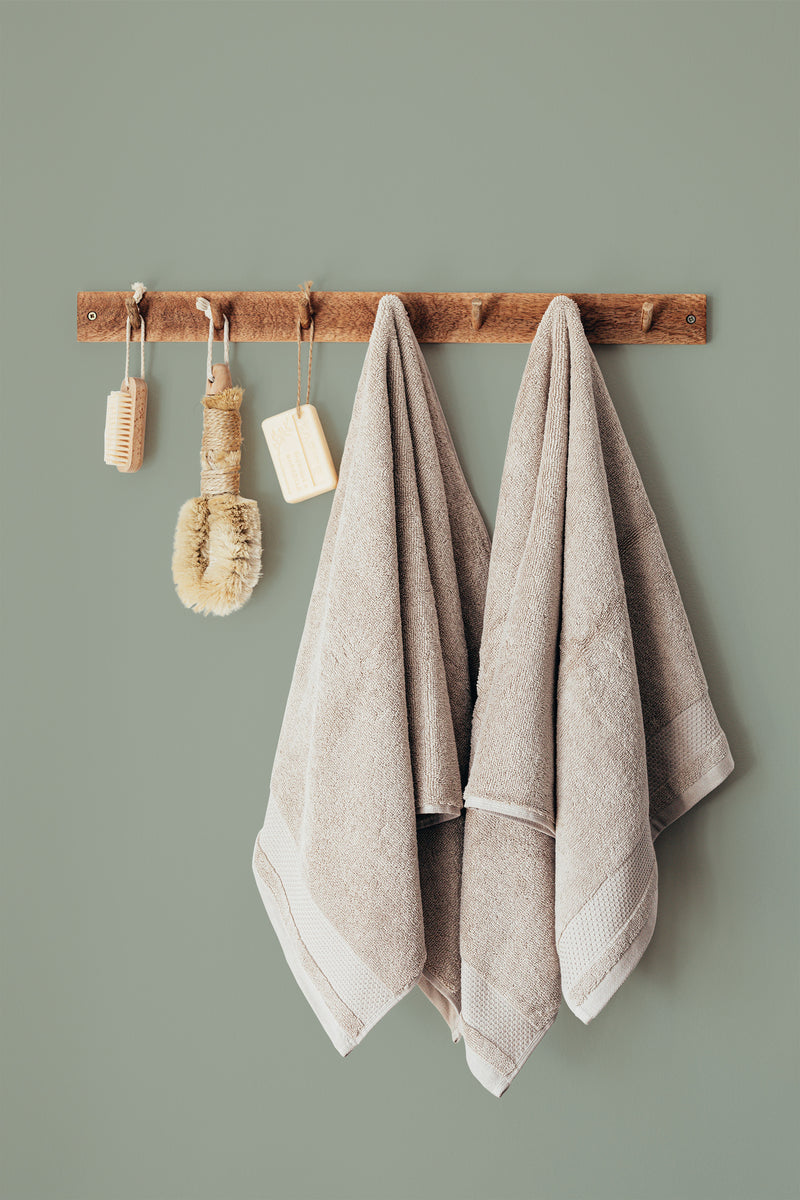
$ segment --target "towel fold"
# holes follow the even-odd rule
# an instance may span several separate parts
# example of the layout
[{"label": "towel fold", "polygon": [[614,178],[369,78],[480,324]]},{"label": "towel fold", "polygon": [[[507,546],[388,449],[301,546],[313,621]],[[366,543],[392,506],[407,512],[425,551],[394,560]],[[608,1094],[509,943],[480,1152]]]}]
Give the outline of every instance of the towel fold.
[{"label": "towel fold", "polygon": [[467,772],[489,554],[488,534],[465,480],[433,385],[401,300],[391,294],[381,298],[358,388],[335,496],[277,748],[265,821],[256,841],[252,866],[263,900],[296,979],[335,1046],[346,1055],[403,995],[419,982],[458,1035],[460,1002],[459,911],[463,819],[462,794]]},{"label": "towel fold", "polygon": [[461,916],[462,1012],[468,1062],[473,1073],[495,1094],[500,1096],[555,1018],[561,994],[584,1022],[595,1016],[640,960],[652,933],[656,916],[657,872],[653,841],[657,834],[721,782],[734,766],[726,739],[718,723],[673,573],[650,504],[573,301],[563,295],[551,301],[534,338],[516,404],[504,470],[489,575],[465,820]]}]

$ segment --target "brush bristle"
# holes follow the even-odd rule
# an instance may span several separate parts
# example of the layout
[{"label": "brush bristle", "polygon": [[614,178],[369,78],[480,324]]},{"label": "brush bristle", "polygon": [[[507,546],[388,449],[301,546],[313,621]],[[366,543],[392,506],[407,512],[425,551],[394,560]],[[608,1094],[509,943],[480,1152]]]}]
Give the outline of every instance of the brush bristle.
[{"label": "brush bristle", "polygon": [[104,463],[118,467],[125,467],[130,465],[133,449],[134,427],[134,400],[132,396],[120,391],[115,391],[108,394],[104,443]]},{"label": "brush bristle", "polygon": [[172,567],[178,597],[186,607],[205,614],[226,615],[242,607],[251,594],[261,574],[261,527],[259,510],[255,501],[224,494],[194,498],[185,502],[179,513],[175,534]]}]

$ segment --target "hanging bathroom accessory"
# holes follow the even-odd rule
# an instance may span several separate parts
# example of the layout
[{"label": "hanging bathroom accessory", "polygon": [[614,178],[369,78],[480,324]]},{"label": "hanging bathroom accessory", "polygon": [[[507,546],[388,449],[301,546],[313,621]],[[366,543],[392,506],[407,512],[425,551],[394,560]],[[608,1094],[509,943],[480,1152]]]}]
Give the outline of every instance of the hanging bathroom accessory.
[{"label": "hanging bathroom accessory", "polygon": [[[146,290],[145,284],[137,282],[132,285],[132,294],[126,295],[126,313],[125,336],[126,348],[124,377],[120,389],[108,393],[104,439],[104,463],[115,466],[120,473],[134,473],[139,470],[143,462],[147,396],[147,386],[145,380],[145,321],[138,307]],[[140,330],[140,378],[129,375],[131,328]]]},{"label": "hanging bathroom accessory", "polygon": [[[315,326],[310,290],[313,285],[311,280],[300,286],[299,309],[297,320],[297,398],[295,408],[270,417],[262,421],[262,428],[276,472],[284,499],[289,503],[296,503],[332,490],[337,486],[338,478],[317,410],[309,403]],[[304,329],[309,329],[309,353],[305,402],[301,405],[301,358],[302,334]]]},{"label": "hanging bathroom accessory", "polygon": [[[217,309],[205,297],[197,297],[196,307],[208,317],[209,327],[201,454],[201,495],[185,502],[180,511],[175,532],[172,571],[177,594],[184,605],[196,612],[223,616],[238,610],[249,598],[261,574],[261,524],[257,503],[238,495],[242,440],[240,408],[244,389],[232,385],[229,363],[229,319],[227,313]],[[224,363],[212,364],[215,327],[223,327]]]}]

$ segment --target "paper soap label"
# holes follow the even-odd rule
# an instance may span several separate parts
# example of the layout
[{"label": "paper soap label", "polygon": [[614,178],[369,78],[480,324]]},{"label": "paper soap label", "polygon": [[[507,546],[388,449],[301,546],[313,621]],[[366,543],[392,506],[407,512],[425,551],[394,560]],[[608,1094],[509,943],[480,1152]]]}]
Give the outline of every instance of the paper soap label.
[{"label": "paper soap label", "polygon": [[296,503],[334,489],[337,485],[338,478],[317,411],[311,404],[302,404],[298,413],[297,407],[264,420],[262,427],[284,498],[289,503]]}]

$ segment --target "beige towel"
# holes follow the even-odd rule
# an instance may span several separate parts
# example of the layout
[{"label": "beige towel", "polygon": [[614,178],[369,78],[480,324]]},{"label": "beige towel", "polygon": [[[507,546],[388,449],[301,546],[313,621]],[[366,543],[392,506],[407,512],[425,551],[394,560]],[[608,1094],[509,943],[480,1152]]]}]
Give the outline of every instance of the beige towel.
[{"label": "beige towel", "polygon": [[595,1016],[640,960],[652,933],[656,915],[657,877],[653,838],[724,779],[734,764],[712,705],[680,596],[655,519],[573,301],[562,296],[551,301],[534,339],[514,412],[491,559],[469,780],[467,787],[461,925],[463,1020],[469,1066],[485,1086],[500,1096],[555,1017],[561,989],[570,1008],[585,1022]]},{"label": "beige towel", "polygon": [[489,554],[488,533],[468,489],[431,380],[401,300],[389,294],[381,299],[358,389],[335,496],[278,745],[265,824],[256,841],[253,866],[260,893],[298,983],[339,1052],[347,1054],[390,1007],[419,982],[457,1033],[460,979],[458,935],[463,783],[466,777]]}]

